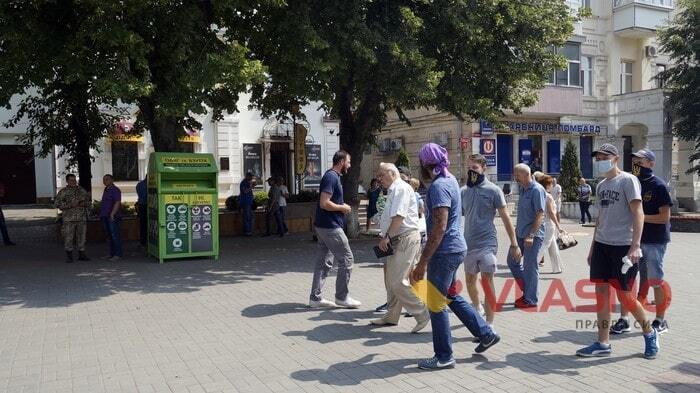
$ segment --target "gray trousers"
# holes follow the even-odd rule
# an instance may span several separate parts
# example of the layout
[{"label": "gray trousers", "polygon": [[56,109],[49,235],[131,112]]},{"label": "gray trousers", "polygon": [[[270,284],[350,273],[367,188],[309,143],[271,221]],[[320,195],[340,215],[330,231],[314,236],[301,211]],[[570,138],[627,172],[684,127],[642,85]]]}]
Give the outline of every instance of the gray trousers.
[{"label": "gray trousers", "polygon": [[322,300],[322,290],[329,272],[333,266],[335,260],[338,264],[338,269],[336,281],[336,287],[335,298],[341,300],[345,300],[349,294],[348,286],[353,265],[354,257],[349,245],[348,240],[342,228],[331,229],[314,227],[318,238],[318,253],[316,258],[310,300],[317,301]]}]

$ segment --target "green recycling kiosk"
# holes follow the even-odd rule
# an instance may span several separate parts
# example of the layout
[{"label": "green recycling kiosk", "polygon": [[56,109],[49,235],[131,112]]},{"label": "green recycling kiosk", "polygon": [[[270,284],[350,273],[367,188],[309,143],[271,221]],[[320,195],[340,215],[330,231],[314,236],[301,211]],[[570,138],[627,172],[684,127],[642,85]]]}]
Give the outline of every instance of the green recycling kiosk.
[{"label": "green recycling kiosk", "polygon": [[198,257],[213,257],[218,260],[219,251],[218,194],[217,166],[213,154],[173,153],[155,152],[150,155],[148,170],[148,253],[158,259],[160,263],[177,258]]}]

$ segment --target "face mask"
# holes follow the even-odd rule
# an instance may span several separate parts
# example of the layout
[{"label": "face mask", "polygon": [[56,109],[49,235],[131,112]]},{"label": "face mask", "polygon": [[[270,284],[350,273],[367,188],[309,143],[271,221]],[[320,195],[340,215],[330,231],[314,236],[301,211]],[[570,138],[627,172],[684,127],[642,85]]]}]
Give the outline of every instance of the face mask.
[{"label": "face mask", "polygon": [[652,176],[654,174],[653,173],[652,169],[643,167],[636,164],[633,164],[632,174],[636,176],[641,179],[646,179]]},{"label": "face mask", "polygon": [[484,174],[480,174],[472,170],[468,170],[468,174],[467,183],[468,187],[473,187],[478,185],[482,183],[483,182],[485,177]]},{"label": "face mask", "polygon": [[598,170],[598,173],[603,174],[605,174],[611,170],[614,166],[612,160],[603,160],[599,161],[596,161],[596,165]]}]

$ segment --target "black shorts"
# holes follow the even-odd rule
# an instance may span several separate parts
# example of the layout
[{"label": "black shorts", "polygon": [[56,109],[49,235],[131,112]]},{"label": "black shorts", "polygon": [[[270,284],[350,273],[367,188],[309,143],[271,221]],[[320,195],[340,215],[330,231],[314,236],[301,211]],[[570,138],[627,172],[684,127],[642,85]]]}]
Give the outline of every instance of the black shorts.
[{"label": "black shorts", "polygon": [[628,252],[630,246],[616,246],[604,244],[594,241],[590,270],[590,280],[595,283],[602,283],[606,282],[612,285],[615,289],[625,291],[631,291],[638,271],[638,264],[634,264],[628,270],[626,274],[622,274],[621,269],[623,264],[622,259]]}]

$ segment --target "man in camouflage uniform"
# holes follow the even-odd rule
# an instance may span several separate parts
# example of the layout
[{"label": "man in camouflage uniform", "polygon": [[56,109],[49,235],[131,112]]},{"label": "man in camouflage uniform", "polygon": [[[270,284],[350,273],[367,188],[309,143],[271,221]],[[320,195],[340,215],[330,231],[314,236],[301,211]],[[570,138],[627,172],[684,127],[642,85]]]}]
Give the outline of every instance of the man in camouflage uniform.
[{"label": "man in camouflage uniform", "polygon": [[76,244],[79,252],[78,261],[85,261],[89,260],[85,253],[86,231],[86,210],[90,205],[90,197],[88,193],[78,185],[75,175],[69,173],[66,177],[67,186],[57,194],[55,202],[56,207],[62,211],[62,230],[66,254],[66,263],[72,263],[74,244]]}]

